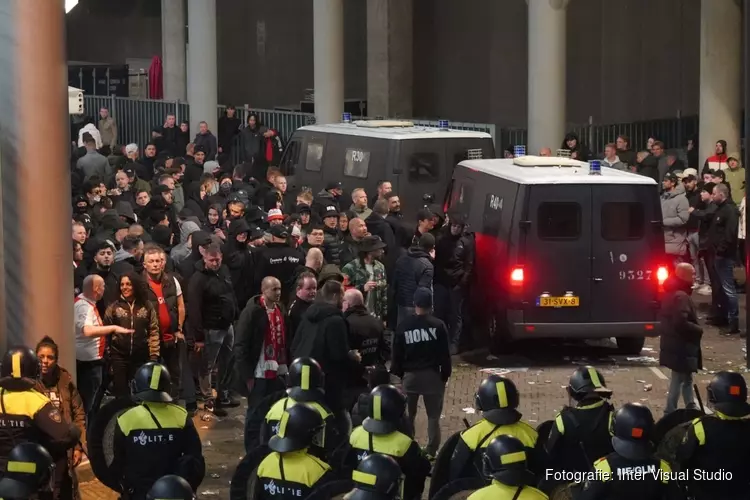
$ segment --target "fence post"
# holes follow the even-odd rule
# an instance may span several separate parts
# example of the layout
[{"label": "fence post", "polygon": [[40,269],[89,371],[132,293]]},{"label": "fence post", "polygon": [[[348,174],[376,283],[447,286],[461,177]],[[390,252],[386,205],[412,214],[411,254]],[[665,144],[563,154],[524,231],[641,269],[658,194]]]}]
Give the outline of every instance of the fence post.
[{"label": "fence post", "polygon": [[175,111],[174,113],[176,126],[179,127],[180,122],[181,124],[179,113],[180,110],[179,105],[180,101],[178,99],[174,101]]},{"label": "fence post", "polygon": [[109,112],[113,119],[116,119],[115,112],[115,102],[116,104],[115,98],[116,100],[115,94],[111,94],[110,97]]},{"label": "fence post", "polygon": [[682,147],[683,143],[683,126],[681,113],[681,109],[678,108],[677,113],[677,143],[676,148],[678,149]]}]

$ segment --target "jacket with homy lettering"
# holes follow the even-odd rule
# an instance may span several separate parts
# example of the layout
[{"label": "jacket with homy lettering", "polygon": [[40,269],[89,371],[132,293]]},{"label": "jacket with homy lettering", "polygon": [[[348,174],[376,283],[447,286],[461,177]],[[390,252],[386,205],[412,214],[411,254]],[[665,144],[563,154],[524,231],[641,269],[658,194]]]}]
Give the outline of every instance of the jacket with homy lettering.
[{"label": "jacket with homy lettering", "polygon": [[408,317],[399,324],[393,338],[391,373],[401,377],[404,373],[432,369],[438,372],[441,376],[442,380],[447,381],[451,374],[451,360],[449,348],[448,332],[444,322],[431,315],[413,315]]}]

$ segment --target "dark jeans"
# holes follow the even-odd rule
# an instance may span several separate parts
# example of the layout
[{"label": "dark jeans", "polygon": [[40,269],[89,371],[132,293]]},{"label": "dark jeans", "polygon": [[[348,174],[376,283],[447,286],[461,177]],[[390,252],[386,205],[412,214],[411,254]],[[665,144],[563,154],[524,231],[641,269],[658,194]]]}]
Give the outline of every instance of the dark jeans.
[{"label": "dark jeans", "polygon": [[452,345],[458,346],[461,338],[463,323],[464,290],[458,287],[450,288],[446,286],[437,284],[434,286],[435,304],[435,315],[446,323],[449,333],[449,340]]},{"label": "dark jeans", "polygon": [[279,391],[284,390],[285,385],[281,378],[268,380],[264,379],[255,379],[254,385],[247,398],[248,404],[245,421],[245,430],[244,439],[245,449],[247,454],[259,444],[260,428],[264,419],[265,415],[252,415],[255,409],[264,398],[273,393]]},{"label": "dark jeans", "polygon": [[103,371],[104,363],[102,360],[94,361],[82,361],[76,360],[77,379],[76,384],[84,406],[85,413],[87,417],[87,422],[90,421],[95,413],[94,404],[98,392],[102,389]]},{"label": "dark jeans", "polygon": [[440,376],[435,370],[429,369],[405,373],[402,381],[407,397],[408,417],[413,430],[420,396],[422,397],[427,415],[427,424],[428,442],[424,450],[431,455],[437,455],[441,442],[440,419],[443,408],[445,385]]},{"label": "dark jeans", "polygon": [[398,305],[398,324],[400,324],[403,320],[412,315],[415,314],[415,309],[414,307],[410,307]]},{"label": "dark jeans", "polygon": [[162,343],[160,347],[160,351],[162,362],[169,372],[171,380],[171,387],[170,394],[175,401],[179,399],[180,395],[181,379],[181,366],[182,362],[181,357],[181,349],[184,350],[184,342],[176,343],[169,342],[168,344]]},{"label": "dark jeans", "polygon": [[734,266],[734,259],[726,257],[721,257],[717,256],[714,264],[721,284],[722,289],[726,297],[728,319],[731,323],[738,321],[739,311],[733,272]]},{"label": "dark jeans", "polygon": [[716,260],[716,256],[711,252],[703,252],[704,258],[708,272],[711,288],[712,302],[711,311],[711,315],[714,320],[722,320],[726,321],[727,317],[727,298],[724,292],[718,272],[715,264]]},{"label": "dark jeans", "polygon": [[148,361],[148,358],[124,357],[114,354],[110,358],[110,367],[112,379],[112,395],[116,397],[128,397],[131,395],[130,382],[133,379],[136,372],[144,363]]},{"label": "dark jeans", "polygon": [[205,348],[201,351],[202,357],[200,376],[200,390],[206,400],[213,399],[212,388],[212,382],[215,370],[216,372],[215,389],[221,400],[222,390],[230,388],[229,383],[231,379],[231,374],[228,369],[234,343],[234,334],[233,327],[231,326],[225,330],[220,330],[210,329],[206,330]]}]

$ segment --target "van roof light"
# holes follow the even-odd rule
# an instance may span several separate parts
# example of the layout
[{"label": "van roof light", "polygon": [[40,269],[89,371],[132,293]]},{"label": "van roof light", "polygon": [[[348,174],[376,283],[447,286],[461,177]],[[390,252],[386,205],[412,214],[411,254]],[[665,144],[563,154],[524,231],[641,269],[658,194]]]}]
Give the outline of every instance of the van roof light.
[{"label": "van roof light", "polygon": [[345,123],[352,123],[352,117],[351,113],[348,112],[344,112],[342,115],[342,122]]},{"label": "van roof light", "polygon": [[439,120],[438,124],[438,128],[442,131],[448,131],[450,130],[449,121],[447,120]]},{"label": "van roof light", "polygon": [[601,175],[601,161],[599,160],[591,160],[589,163],[589,175]]},{"label": "van roof light", "polygon": [[557,156],[563,158],[570,158],[571,156],[571,151],[567,149],[558,149],[557,152]]},{"label": "van roof light", "polygon": [[514,148],[514,156],[516,157],[525,156],[526,154],[526,146],[524,145],[515,145]]}]

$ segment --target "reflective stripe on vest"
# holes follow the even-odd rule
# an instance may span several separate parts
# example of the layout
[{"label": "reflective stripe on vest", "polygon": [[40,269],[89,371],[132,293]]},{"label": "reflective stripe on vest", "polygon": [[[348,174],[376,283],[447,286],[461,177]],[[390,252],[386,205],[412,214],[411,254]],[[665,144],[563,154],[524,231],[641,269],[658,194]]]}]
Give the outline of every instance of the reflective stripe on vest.
[{"label": "reflective stripe on vest", "polygon": [[[281,453],[271,452],[259,465],[257,471],[257,477],[260,479],[271,479],[296,483],[307,487],[312,488],[323,475],[331,469],[328,464],[317,458],[302,451],[279,454]],[[283,468],[283,478],[282,475],[282,466]]]},{"label": "reflective stripe on vest", "polygon": [[485,448],[490,444],[495,437],[502,435],[509,435],[517,438],[528,448],[533,448],[536,443],[538,434],[531,426],[526,423],[521,421],[507,425],[497,426],[485,419],[483,419],[470,428],[461,433],[461,437],[468,447],[473,451],[480,447]]},{"label": "reflective stripe on vest", "polygon": [[127,437],[133,430],[158,430],[159,428],[149,412],[149,409],[163,429],[181,429],[185,427],[187,415],[187,411],[182,407],[169,403],[148,402],[128,410],[118,417],[117,421],[123,434]]},{"label": "reflective stripe on vest", "polygon": [[349,440],[350,445],[356,449],[385,454],[394,457],[398,458],[402,457],[406,454],[413,442],[409,436],[397,431],[384,435],[376,435],[368,433],[362,426],[355,428],[352,433]]}]

